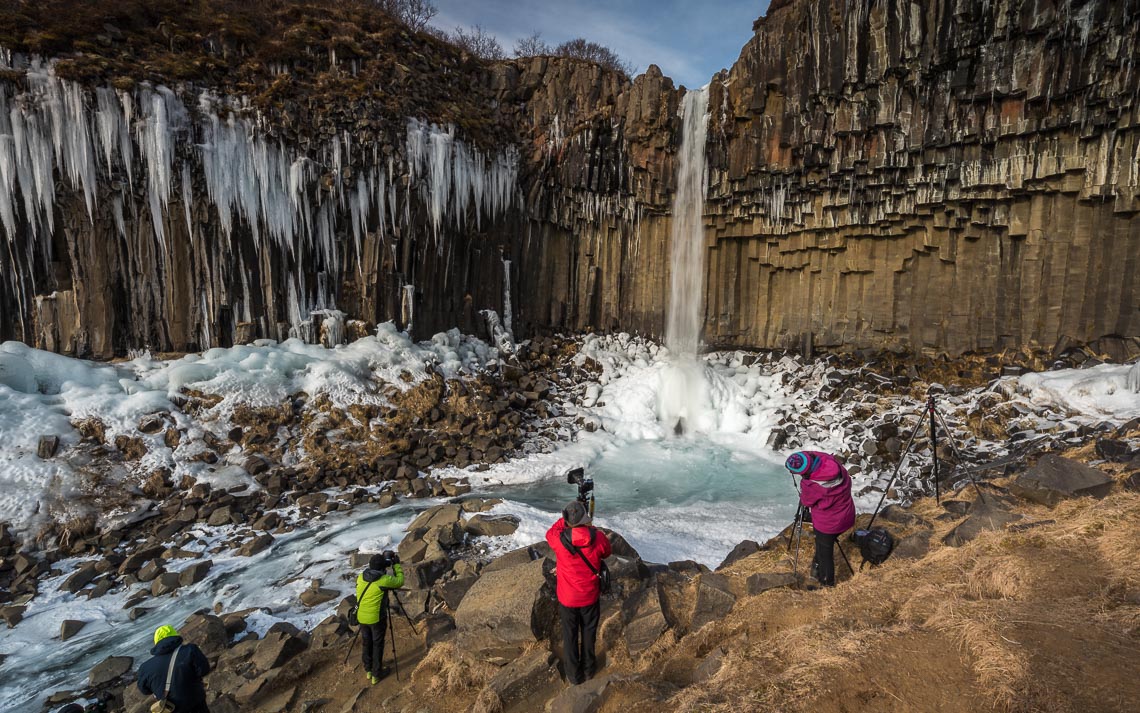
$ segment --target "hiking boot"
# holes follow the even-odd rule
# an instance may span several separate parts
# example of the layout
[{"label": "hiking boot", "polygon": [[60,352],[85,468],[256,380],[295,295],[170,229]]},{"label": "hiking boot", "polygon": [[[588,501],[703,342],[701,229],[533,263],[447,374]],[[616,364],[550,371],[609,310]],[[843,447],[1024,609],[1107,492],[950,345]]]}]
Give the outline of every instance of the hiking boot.
[{"label": "hiking boot", "polygon": [[371,685],[376,685],[380,680],[370,672],[366,675]]}]

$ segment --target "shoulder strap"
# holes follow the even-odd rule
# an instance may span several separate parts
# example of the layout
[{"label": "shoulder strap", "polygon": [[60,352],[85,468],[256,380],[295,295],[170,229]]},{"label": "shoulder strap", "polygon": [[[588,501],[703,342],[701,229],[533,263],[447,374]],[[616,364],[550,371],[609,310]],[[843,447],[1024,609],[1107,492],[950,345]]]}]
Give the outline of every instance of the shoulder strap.
[{"label": "shoulder strap", "polygon": [[361,594],[359,599],[357,603],[358,608],[361,605],[365,595],[366,595],[368,590],[371,586],[376,580],[372,580],[367,582],[365,587]]},{"label": "shoulder strap", "polygon": [[[581,550],[574,546],[571,541],[571,529],[564,529],[560,538],[563,545],[572,553],[578,556],[587,566],[595,576],[600,577],[600,572],[588,559]],[[592,531],[591,536],[591,542],[592,544],[594,534]]]},{"label": "shoulder strap", "polygon": [[180,644],[171,655],[165,685],[163,689],[162,700],[167,699],[172,682],[173,674],[178,654],[182,647]]}]

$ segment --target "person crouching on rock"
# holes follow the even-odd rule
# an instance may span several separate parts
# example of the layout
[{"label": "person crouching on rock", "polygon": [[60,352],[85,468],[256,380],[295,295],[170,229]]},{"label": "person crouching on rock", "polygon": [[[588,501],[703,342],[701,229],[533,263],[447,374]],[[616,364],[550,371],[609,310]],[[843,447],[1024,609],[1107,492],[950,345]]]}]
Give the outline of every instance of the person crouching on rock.
[{"label": "person crouching on rock", "polygon": [[546,539],[556,555],[557,596],[560,606],[565,671],[567,679],[571,684],[577,685],[592,677],[596,669],[595,644],[600,615],[600,581],[597,574],[603,559],[612,554],[611,544],[605,534],[592,526],[584,504],[576,500],[566,507],[561,518],[555,522],[546,534]]},{"label": "person crouching on rock", "polygon": [[834,549],[838,536],[852,527],[855,522],[855,510],[852,494],[852,481],[845,468],[832,456],[823,452],[804,451],[791,454],[784,465],[793,474],[802,478],[800,485],[800,503],[809,510],[815,535],[815,554],[813,565],[817,581],[824,586],[835,586]]},{"label": "person crouching on rock", "polygon": [[173,626],[165,625],[158,628],[154,635],[154,646],[151,650],[152,657],[141,665],[138,672],[137,688],[145,695],[153,695],[159,700],[149,709],[157,713],[209,713],[206,701],[204,678],[210,671],[210,663],[197,645],[185,643]]},{"label": "person crouching on rock", "polygon": [[[372,685],[378,683],[385,675],[382,664],[386,630],[388,623],[388,591],[402,587],[404,583],[404,574],[397,554],[389,551],[370,557],[369,566],[357,578],[356,586],[357,618],[362,634],[362,660],[367,678]],[[393,569],[391,574],[384,574],[389,566]]]}]

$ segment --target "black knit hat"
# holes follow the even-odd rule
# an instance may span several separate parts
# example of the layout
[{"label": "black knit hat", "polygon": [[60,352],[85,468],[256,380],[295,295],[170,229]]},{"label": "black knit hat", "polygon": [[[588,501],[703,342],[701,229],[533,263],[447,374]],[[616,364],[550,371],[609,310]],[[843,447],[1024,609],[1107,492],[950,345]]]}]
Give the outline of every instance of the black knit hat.
[{"label": "black knit hat", "polygon": [[388,561],[383,554],[374,554],[369,561],[369,568],[375,570],[382,570],[386,568],[388,564]]}]

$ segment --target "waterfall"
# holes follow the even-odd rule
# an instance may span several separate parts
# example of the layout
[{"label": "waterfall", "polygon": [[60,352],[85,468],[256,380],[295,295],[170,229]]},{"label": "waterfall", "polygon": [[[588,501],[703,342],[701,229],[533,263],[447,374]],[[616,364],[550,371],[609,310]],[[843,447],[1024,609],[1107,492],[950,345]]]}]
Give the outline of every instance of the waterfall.
[{"label": "waterfall", "polygon": [[705,269],[703,214],[707,188],[706,139],[708,116],[708,86],[699,90],[686,92],[681,109],[682,129],[676,189],[672,209],[671,252],[671,283],[665,334],[665,342],[675,361],[662,373],[658,396],[659,418],[677,434],[690,430],[710,430],[715,424],[715,415],[711,411],[707,380],[697,356],[704,311],[703,293]]},{"label": "waterfall", "polygon": [[705,266],[705,254],[703,228],[703,214],[707,185],[706,155],[705,151],[708,114],[708,88],[686,92],[681,111],[683,131],[679,154],[677,186],[672,207],[671,252],[671,285],[665,339],[666,344],[675,355],[693,355],[697,353],[704,310],[703,293]]}]

